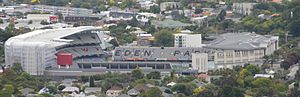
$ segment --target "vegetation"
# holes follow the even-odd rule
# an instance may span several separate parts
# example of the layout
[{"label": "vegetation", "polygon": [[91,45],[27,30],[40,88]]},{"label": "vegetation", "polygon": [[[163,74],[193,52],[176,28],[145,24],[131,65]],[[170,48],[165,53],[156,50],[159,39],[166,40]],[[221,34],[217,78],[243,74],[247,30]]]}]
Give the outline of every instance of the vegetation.
[{"label": "vegetation", "polygon": [[35,77],[31,76],[27,73],[23,71],[21,65],[19,64],[14,64],[11,69],[8,69],[3,72],[0,76],[0,96],[3,97],[10,97],[7,95],[11,95],[20,96],[21,94],[19,90],[21,89],[28,88],[34,89],[35,91],[39,91],[39,89],[43,88],[49,80],[47,78],[39,77]]},{"label": "vegetation", "polygon": [[136,35],[129,33],[129,30],[125,28],[128,27],[124,24],[120,24],[122,25],[115,26],[111,26],[109,27],[110,33],[111,36],[116,37],[117,40],[119,44],[122,44],[120,45],[127,43],[132,43],[132,41],[136,40]]},{"label": "vegetation", "polygon": [[141,97],[163,97],[162,94],[162,93],[159,88],[155,87],[148,89],[143,93],[142,92]]},{"label": "vegetation", "polygon": [[171,30],[163,29],[159,31],[154,34],[155,40],[155,42],[157,46],[161,46],[172,47],[174,44],[174,38],[173,34]]}]

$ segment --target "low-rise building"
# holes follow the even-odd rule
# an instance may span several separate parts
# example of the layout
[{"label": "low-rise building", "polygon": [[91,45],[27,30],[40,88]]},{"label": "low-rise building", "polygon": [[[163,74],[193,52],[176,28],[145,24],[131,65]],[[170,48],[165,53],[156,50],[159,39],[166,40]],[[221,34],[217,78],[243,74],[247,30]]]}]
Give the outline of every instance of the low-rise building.
[{"label": "low-rise building", "polygon": [[193,23],[197,24],[199,27],[202,26],[207,26],[204,24],[208,24],[208,16],[203,16],[201,17],[194,17],[190,19]]},{"label": "low-rise building", "polygon": [[180,7],[181,5],[181,3],[179,2],[164,2],[160,4],[160,10],[163,11],[171,9],[176,9]]},{"label": "low-rise building", "polygon": [[233,7],[232,5],[233,9],[233,12],[241,15],[250,15],[252,13],[254,5],[258,4],[256,3],[233,3]]}]

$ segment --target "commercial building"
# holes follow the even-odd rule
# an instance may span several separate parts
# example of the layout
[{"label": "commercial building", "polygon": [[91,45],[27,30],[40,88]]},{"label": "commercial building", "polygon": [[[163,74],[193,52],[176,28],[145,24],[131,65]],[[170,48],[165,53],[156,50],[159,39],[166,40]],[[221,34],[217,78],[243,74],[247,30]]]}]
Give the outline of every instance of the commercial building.
[{"label": "commercial building", "polygon": [[201,34],[174,34],[175,39],[174,40],[174,46],[177,47],[201,47],[202,45],[202,41]]},{"label": "commercial building", "polygon": [[92,25],[96,24],[96,22],[100,20],[105,16],[103,15],[67,15],[63,16],[63,19],[65,23],[73,24],[76,23],[84,22],[88,23]]},{"label": "commercial building", "polygon": [[58,22],[58,16],[57,15],[47,14],[28,14],[27,16],[27,20],[38,21],[45,21],[50,23],[51,22]]},{"label": "commercial building", "polygon": [[79,8],[69,7],[56,6],[42,5],[31,5],[27,6],[33,11],[48,12],[52,13],[53,14],[58,13],[62,13],[64,15],[90,15],[94,12],[93,11],[92,9]]}]

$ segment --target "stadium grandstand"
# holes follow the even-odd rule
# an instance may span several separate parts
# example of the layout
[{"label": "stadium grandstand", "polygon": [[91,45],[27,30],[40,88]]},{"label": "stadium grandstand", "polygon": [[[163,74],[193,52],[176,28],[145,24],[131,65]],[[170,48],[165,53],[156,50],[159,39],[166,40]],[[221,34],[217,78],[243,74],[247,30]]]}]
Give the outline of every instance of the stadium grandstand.
[{"label": "stadium grandstand", "polygon": [[66,69],[49,69],[45,71],[45,75],[57,77],[62,76],[88,76],[92,75],[101,74],[108,72],[109,72],[128,73],[137,68],[142,69],[144,73],[149,73],[154,71],[158,71],[162,73],[160,74],[170,74],[171,71],[172,73],[172,67],[170,63],[168,62],[82,62],[77,64],[78,67],[74,68]]},{"label": "stadium grandstand", "polygon": [[[108,48],[112,46],[107,39],[105,34],[99,29],[95,27],[89,26],[82,26],[84,27],[69,28],[51,29],[41,30],[37,30],[10,38],[5,44],[5,60],[7,67],[17,63],[21,64],[24,70],[25,71],[32,75],[43,75],[46,68],[54,68],[58,65],[70,65],[74,64],[73,59],[75,60],[79,58],[92,57],[98,57],[99,59],[103,59],[103,55],[107,55],[109,51],[104,51]],[[65,60],[69,57],[73,58],[70,60]],[[58,59],[58,56],[61,56],[60,59]],[[62,64],[57,64],[60,62]]]}]

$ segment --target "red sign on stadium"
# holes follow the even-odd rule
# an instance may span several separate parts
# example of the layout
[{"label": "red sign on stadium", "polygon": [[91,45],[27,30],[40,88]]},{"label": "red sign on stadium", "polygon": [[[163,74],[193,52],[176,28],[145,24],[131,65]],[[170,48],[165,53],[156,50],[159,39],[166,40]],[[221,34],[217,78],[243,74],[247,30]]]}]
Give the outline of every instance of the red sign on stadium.
[{"label": "red sign on stadium", "polygon": [[71,53],[57,53],[57,64],[60,65],[72,65],[73,62],[72,55]]}]

